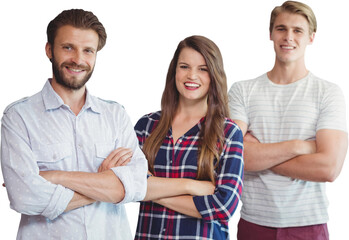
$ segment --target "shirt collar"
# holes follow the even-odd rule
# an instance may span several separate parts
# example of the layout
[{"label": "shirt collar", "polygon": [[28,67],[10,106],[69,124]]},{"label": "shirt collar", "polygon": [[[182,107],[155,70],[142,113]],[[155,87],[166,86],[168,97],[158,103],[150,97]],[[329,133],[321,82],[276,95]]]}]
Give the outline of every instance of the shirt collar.
[{"label": "shirt collar", "polygon": [[[53,79],[48,79],[44,86],[42,90],[42,94],[43,100],[45,107],[46,110],[52,110],[57,109],[64,105],[64,101],[62,99],[54,90],[51,85],[51,80]],[[96,104],[96,102],[95,98],[91,95],[90,94],[88,90],[86,88],[86,101],[84,106],[83,107],[82,111],[90,109],[94,112],[97,113],[101,113],[100,107]]]}]

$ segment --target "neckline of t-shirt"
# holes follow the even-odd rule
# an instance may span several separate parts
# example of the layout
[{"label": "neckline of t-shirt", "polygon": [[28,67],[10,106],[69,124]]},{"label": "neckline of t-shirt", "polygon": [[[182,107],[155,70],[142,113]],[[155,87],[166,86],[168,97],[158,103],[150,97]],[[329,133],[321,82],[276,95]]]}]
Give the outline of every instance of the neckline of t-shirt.
[{"label": "neckline of t-shirt", "polygon": [[294,86],[300,84],[305,81],[311,76],[311,72],[309,71],[307,75],[301,79],[298,80],[292,83],[286,84],[277,84],[275,83],[271,80],[269,78],[266,72],[264,75],[265,80],[270,84],[270,85],[278,87],[285,87]]}]

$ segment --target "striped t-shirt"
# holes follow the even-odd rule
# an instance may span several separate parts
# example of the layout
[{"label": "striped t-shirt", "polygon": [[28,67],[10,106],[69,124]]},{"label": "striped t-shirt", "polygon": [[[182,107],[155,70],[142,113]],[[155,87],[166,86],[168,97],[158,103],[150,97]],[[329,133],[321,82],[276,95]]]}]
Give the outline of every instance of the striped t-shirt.
[{"label": "striped t-shirt", "polygon": [[[333,129],[346,131],[345,102],[343,94],[337,85],[318,78],[310,72],[306,77],[293,83],[285,85],[278,85],[269,80],[266,73],[253,80],[242,81],[234,83],[229,91],[229,106],[232,119],[240,120],[248,124],[248,129],[262,143],[273,143],[296,139],[305,140],[315,139],[316,132],[321,129]],[[276,174],[269,170],[257,172],[245,172],[244,187],[242,198],[243,205],[241,211],[241,217],[246,220],[259,225],[274,227],[281,227],[302,226],[325,223],[329,220],[327,211],[328,203],[325,191],[325,183],[313,182],[294,179]]]}]

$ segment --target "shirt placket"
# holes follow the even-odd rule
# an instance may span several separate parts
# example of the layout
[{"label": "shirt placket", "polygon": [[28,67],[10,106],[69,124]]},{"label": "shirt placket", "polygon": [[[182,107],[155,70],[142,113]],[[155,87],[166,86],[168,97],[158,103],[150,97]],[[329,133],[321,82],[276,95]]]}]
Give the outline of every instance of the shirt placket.
[{"label": "shirt placket", "polygon": [[[76,158],[77,164],[77,171],[89,172],[85,163],[84,162],[84,133],[82,117],[83,111],[76,116],[74,114],[74,130]],[[81,212],[82,215],[81,218],[85,222],[83,222],[85,230],[85,236],[89,235],[88,234],[88,230],[86,224],[88,215],[87,212],[86,207],[82,207]]]}]

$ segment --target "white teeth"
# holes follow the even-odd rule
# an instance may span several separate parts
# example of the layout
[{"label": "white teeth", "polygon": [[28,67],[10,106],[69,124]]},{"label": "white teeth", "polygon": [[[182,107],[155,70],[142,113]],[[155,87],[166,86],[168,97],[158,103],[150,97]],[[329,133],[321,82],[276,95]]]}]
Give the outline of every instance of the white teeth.
[{"label": "white teeth", "polygon": [[290,46],[282,46],[283,49],[289,49],[290,50],[295,48],[291,46]]},{"label": "white teeth", "polygon": [[191,83],[184,83],[185,86],[190,87],[199,87],[200,85],[199,84]]},{"label": "white teeth", "polygon": [[78,69],[70,69],[72,68],[68,69],[74,72],[82,72],[84,70]]}]

